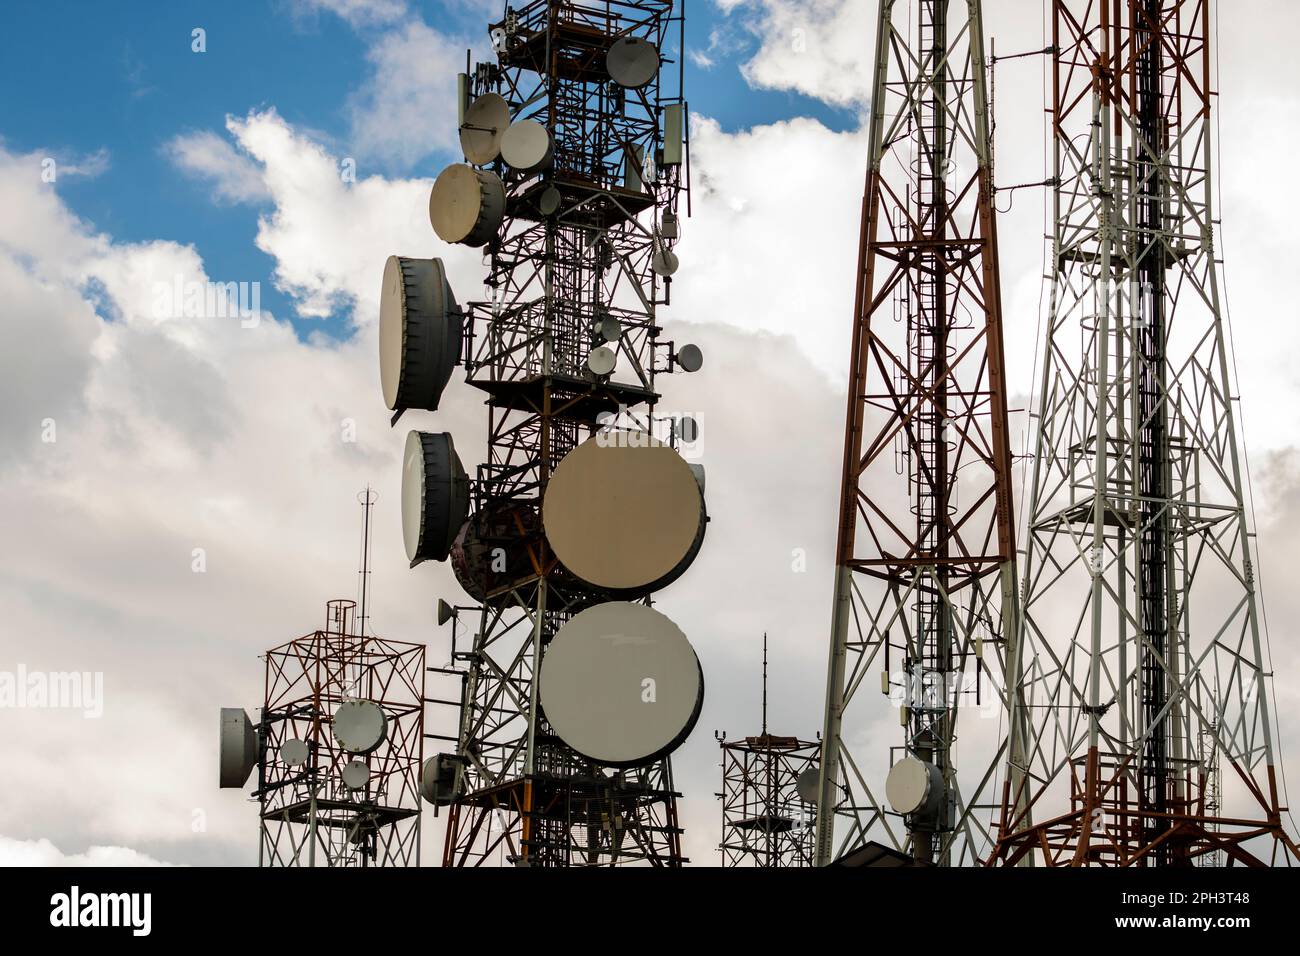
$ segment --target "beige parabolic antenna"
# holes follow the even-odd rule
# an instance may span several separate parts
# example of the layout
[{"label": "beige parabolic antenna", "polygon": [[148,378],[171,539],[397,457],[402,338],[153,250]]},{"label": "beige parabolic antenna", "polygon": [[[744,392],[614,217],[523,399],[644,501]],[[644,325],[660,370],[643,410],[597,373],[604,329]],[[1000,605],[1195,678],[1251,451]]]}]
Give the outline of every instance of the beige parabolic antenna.
[{"label": "beige parabolic antenna", "polygon": [[646,593],[667,584],[684,572],[700,549],[707,520],[702,492],[690,467],[676,451],[643,432],[614,430],[597,434],[570,452],[559,464],[547,485],[543,500],[543,526],[548,541],[558,558],[570,572],[590,584],[618,593]]},{"label": "beige parabolic antenna", "polygon": [[457,535],[468,516],[470,491],[469,480],[449,433],[430,433],[411,431],[408,435],[403,459],[401,512],[405,550],[412,567],[426,560],[446,561]]},{"label": "beige parabolic antenna", "polygon": [[501,155],[509,166],[521,173],[531,173],[539,171],[549,166],[552,160],[552,145],[551,138],[545,126],[533,120],[520,120],[511,124],[503,136],[501,142]]},{"label": "beige parabolic antenna", "polygon": [[494,236],[504,216],[506,196],[504,186],[499,177],[489,170],[481,170],[465,164],[453,164],[440,173],[431,191],[429,205],[430,221],[437,235],[446,242],[460,243],[474,247],[482,246]]},{"label": "beige parabolic antenna", "polygon": [[502,136],[510,124],[510,109],[505,99],[496,93],[489,92],[475,99],[466,110],[464,121],[459,130],[460,141],[465,159],[476,165],[483,165],[493,162],[500,153]]},{"label": "beige parabolic antenna", "polygon": [[463,333],[463,316],[451,290],[443,264],[440,259],[418,259],[390,256],[385,265],[382,284],[379,339],[381,387],[388,409],[413,408],[436,411],[442,393],[459,358]]},{"label": "beige parabolic antenna", "polygon": [[547,648],[542,661],[539,687],[541,708],[547,721],[565,743],[580,754],[607,766],[624,767],[648,763],[672,752],[687,738],[698,718],[704,694],[703,676],[696,654],[682,631],[665,615],[642,604],[611,602],[585,609],[561,627]]},{"label": "beige parabolic antenna", "polygon": [[621,86],[631,89],[639,89],[649,84],[657,74],[660,65],[659,52],[653,43],[641,38],[628,36],[616,40],[606,54],[606,65],[611,78]]},{"label": "beige parabolic antenna", "polygon": [[935,766],[907,755],[892,766],[886,778],[885,793],[890,804],[897,813],[906,814],[936,810],[943,791],[942,773]]}]

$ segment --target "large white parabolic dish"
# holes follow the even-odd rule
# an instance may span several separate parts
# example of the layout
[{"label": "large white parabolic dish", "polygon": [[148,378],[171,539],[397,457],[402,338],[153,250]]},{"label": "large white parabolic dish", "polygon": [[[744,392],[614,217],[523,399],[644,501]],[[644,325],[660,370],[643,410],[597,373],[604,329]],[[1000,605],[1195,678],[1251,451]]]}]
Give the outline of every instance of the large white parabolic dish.
[{"label": "large white parabolic dish", "polygon": [[567,745],[593,761],[617,768],[647,764],[672,752],[686,739],[697,721],[703,701],[703,676],[696,654],[682,631],[665,615],[640,603],[612,602],[588,608],[563,625],[546,648],[541,665],[540,702],[544,718]]},{"label": "large white parabolic dish", "polygon": [[464,164],[453,164],[440,173],[430,193],[429,210],[431,225],[442,240],[451,243],[460,243],[473,247],[482,246],[494,237],[504,215],[506,202],[504,184],[494,172],[475,168]]},{"label": "large white parabolic dish", "polygon": [[450,434],[412,431],[408,434],[403,461],[401,511],[405,551],[412,567],[426,560],[445,561],[457,535],[469,514],[469,479],[457,454]]},{"label": "large white parabolic dish", "polygon": [[435,411],[460,355],[463,331],[463,317],[449,284],[443,264],[440,259],[418,259],[390,256],[385,263],[381,296],[379,340],[381,385],[386,406],[393,410],[411,408]]},{"label": "large white parabolic dish", "polygon": [[644,593],[665,585],[685,571],[700,548],[706,520],[703,497],[694,474],[678,453],[644,432],[615,430],[599,434],[575,448],[562,460],[547,484],[543,500],[543,526],[549,544],[567,569],[582,580],[613,592]]}]

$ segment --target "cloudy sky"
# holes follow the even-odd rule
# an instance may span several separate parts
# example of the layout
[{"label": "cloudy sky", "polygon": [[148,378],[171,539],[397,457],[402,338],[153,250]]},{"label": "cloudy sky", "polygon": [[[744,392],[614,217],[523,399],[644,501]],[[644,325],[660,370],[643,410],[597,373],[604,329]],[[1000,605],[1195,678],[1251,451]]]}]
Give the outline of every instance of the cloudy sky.
[{"label": "cloudy sky", "polygon": [[[379,391],[376,352],[379,277],[386,255],[443,256],[461,299],[477,297],[483,272],[476,252],[442,245],[430,231],[424,206],[432,178],[453,156],[455,75],[499,5],[478,0],[276,0],[239,4],[8,4],[0,56],[0,316],[7,343],[0,353],[1,670],[102,672],[102,717],[71,710],[0,709],[9,785],[0,807],[0,862],[252,863],[256,852],[255,804],[216,785],[216,709],[260,703],[263,650],[319,627],[327,598],[355,595],[361,487],[377,488],[373,628],[384,636],[429,643],[431,663],[446,660],[449,636],[432,621],[436,598],[464,599],[445,566],[405,568],[398,523],[400,431],[390,431]],[[697,862],[717,862],[717,729],[735,737],[758,730],[760,636],[771,635],[773,731],[810,737],[820,729],[849,312],[865,143],[862,130],[875,4],[866,0],[699,0],[690,7],[685,77],[693,116],[693,218],[684,225],[669,335],[705,349],[705,371],[667,380],[662,410],[697,414],[713,519],[702,556],[658,603],[693,639],[709,681],[704,717],[676,760],[688,852]],[[1239,0],[1221,25],[1222,235],[1259,529],[1286,756],[1300,750],[1295,631],[1300,595],[1287,578],[1300,563],[1299,321],[1290,263],[1300,260],[1295,196],[1279,173],[1300,142],[1299,66],[1288,47],[1300,9],[1282,0]],[[1022,190],[1001,223],[1012,408],[1026,407],[1042,283],[1043,196]],[[1041,61],[1031,57],[998,67],[998,178],[1003,184],[1044,179]],[[160,307],[157,287],[205,281],[258,283],[262,320],[255,324]],[[1040,0],[989,0],[985,19],[1001,54],[1044,46]],[[478,460],[484,419],[480,395],[457,381],[422,426],[452,431],[466,461]],[[897,717],[882,703],[879,740],[893,744]],[[425,860],[436,858],[437,825],[428,827]],[[1024,414],[1016,415],[1016,451],[1023,450]],[[192,51],[194,29],[205,30],[206,51]]]}]

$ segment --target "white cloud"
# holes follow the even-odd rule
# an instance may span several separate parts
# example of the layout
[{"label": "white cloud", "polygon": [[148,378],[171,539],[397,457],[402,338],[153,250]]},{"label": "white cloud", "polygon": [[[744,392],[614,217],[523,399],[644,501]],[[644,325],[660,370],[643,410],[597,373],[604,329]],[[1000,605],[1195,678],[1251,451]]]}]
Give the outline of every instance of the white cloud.
[{"label": "white cloud", "polygon": [[859,0],[720,0],[719,7],[759,38],[759,50],[741,67],[744,78],[756,88],[796,91],[844,108],[860,106],[869,99],[876,18],[876,4]]},{"label": "white cloud", "polygon": [[235,150],[229,141],[213,131],[205,130],[179,134],[165,144],[164,153],[181,171],[211,183],[217,199],[238,203],[263,201],[269,196],[260,168],[246,156]]},{"label": "white cloud", "polygon": [[407,166],[434,151],[457,148],[457,73],[463,72],[468,41],[450,38],[416,19],[381,35],[366,52],[373,73],[349,104],[354,147],[362,158]]},{"label": "white cloud", "polygon": [[172,865],[154,859],[127,847],[113,846],[90,846],[84,853],[74,854],[65,853],[47,839],[20,841],[0,835],[0,867],[155,867]]},{"label": "white cloud", "polygon": [[409,11],[408,5],[402,0],[290,0],[295,12],[300,15],[328,12],[336,15],[357,26],[390,23],[407,15]]}]

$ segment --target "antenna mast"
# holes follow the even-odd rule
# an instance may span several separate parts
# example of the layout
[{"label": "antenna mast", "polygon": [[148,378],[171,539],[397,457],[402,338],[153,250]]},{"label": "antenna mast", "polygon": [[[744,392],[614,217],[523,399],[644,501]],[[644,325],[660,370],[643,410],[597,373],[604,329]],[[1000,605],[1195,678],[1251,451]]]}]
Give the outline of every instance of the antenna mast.
[{"label": "antenna mast", "polygon": [[[973,864],[989,846],[978,808],[989,803],[992,771],[1003,759],[996,740],[972,738],[962,747],[967,768],[959,788],[954,752],[961,712],[977,704],[1000,705],[995,696],[1015,617],[1014,538],[998,267],[981,5],[977,0],[881,0],[878,13],[868,168],[863,202],[852,338],[817,831],[817,862],[822,865],[870,841],[883,841],[925,863]],[[903,739],[888,754],[853,752],[848,742],[888,704],[869,702],[872,672],[880,674],[880,691],[898,710]]]}]

